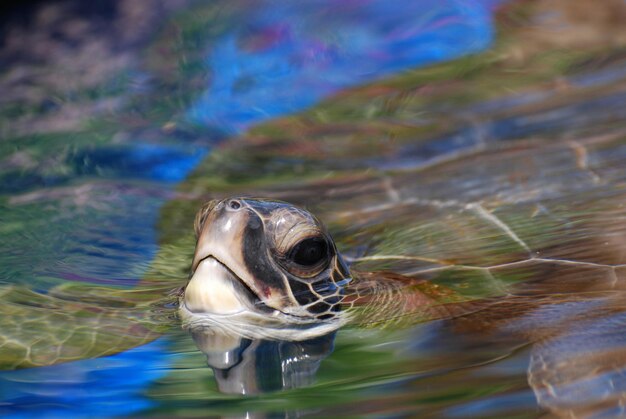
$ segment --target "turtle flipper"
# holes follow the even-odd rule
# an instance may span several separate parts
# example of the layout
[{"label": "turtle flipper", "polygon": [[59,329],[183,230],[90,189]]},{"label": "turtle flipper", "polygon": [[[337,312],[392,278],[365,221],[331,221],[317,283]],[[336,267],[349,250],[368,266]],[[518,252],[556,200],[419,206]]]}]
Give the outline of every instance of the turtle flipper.
[{"label": "turtle flipper", "polygon": [[159,336],[146,313],[146,307],[127,299],[101,297],[98,305],[93,301],[76,299],[70,290],[55,290],[47,294],[41,294],[21,286],[4,286],[0,290],[0,369],[11,369],[49,365],[66,361],[110,355],[150,341]]},{"label": "turtle flipper", "polygon": [[353,272],[354,280],[346,289],[343,301],[344,308],[350,313],[352,323],[362,326],[388,327],[393,326],[399,327],[426,321],[456,317],[472,311],[474,307],[468,299],[446,287],[423,280],[417,279],[387,271],[377,272]]}]

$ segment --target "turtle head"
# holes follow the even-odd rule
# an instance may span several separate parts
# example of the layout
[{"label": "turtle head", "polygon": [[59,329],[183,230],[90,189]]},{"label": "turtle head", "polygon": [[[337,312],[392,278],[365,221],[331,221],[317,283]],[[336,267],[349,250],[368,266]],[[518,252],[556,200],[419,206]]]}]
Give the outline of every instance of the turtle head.
[{"label": "turtle head", "polygon": [[192,267],[191,278],[184,293],[184,306],[189,312],[231,315],[244,312],[253,312],[285,319],[312,320],[321,320],[333,318],[339,310],[342,287],[349,279],[349,270],[337,251],[334,243],[322,224],[308,212],[284,202],[244,198],[232,198],[206,203],[197,214],[195,225],[197,241]]}]

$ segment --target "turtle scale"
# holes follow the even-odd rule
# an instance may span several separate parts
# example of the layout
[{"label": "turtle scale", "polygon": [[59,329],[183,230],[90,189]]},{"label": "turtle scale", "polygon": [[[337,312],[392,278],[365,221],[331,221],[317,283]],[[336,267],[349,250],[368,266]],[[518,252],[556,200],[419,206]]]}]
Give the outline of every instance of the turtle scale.
[{"label": "turtle scale", "polygon": [[[3,338],[0,342],[0,352],[3,369],[9,369],[42,366],[79,359],[106,356],[149,342],[159,336],[168,327],[145,316],[147,308],[139,302],[133,302],[132,290],[130,298],[120,291],[120,297],[127,300],[122,302],[109,298],[108,305],[104,297],[81,300],[77,298],[87,288],[60,290],[44,295],[20,286],[3,287],[2,304],[0,304],[0,325],[3,332]],[[161,291],[151,299],[163,298]]]}]

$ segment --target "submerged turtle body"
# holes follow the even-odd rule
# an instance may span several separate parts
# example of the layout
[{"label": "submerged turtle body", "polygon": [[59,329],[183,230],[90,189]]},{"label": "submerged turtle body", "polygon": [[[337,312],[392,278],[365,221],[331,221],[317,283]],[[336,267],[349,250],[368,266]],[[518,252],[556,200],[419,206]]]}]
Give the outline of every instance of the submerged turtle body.
[{"label": "submerged turtle body", "polygon": [[[541,404],[559,415],[577,411],[572,388],[584,392],[599,384],[586,378],[620,367],[619,343],[588,347],[580,343],[620,336],[618,328],[626,314],[623,291],[626,273],[626,136],[617,133],[575,141],[518,141],[490,150],[479,150],[425,167],[341,175],[334,179],[261,191],[269,200],[242,198],[211,201],[201,208],[196,219],[197,247],[194,256],[190,219],[187,256],[176,254],[178,247],[165,248],[155,266],[156,271],[183,259],[193,272],[185,293],[171,292],[184,285],[185,279],[150,275],[133,291],[69,285],[43,295],[15,287],[3,289],[1,356],[5,368],[35,366],[115,353],[154,339],[170,327],[179,327],[174,303],[182,294],[180,312],[185,328],[233,331],[252,338],[303,340],[346,326],[401,327],[436,319],[443,320],[460,337],[490,336],[491,343],[508,338],[533,345],[528,380]],[[622,393],[610,392],[593,403],[619,405]],[[327,229],[309,212],[276,199],[305,203],[327,224]],[[220,299],[211,299],[214,289],[221,289]]]},{"label": "submerged turtle body", "polygon": [[[584,140],[555,142],[531,141],[513,142],[496,150],[480,150],[424,168],[383,171],[370,175],[350,175],[296,187],[259,191],[269,197],[307,204],[326,223],[337,242],[337,247],[314,217],[287,204],[260,202],[255,210],[264,223],[271,223],[271,214],[287,214],[297,229],[272,229],[274,242],[285,237],[283,256],[290,252],[303,233],[305,238],[325,237],[324,250],[335,259],[312,281],[311,273],[294,271],[294,276],[301,280],[263,289],[246,284],[252,294],[278,296],[258,318],[280,326],[285,324],[271,312],[293,309],[291,316],[304,330],[312,324],[330,324],[326,331],[351,321],[352,325],[399,326],[432,319],[458,317],[457,323],[467,330],[482,331],[508,328],[535,340],[557,335],[589,314],[601,317],[606,310],[619,312],[626,271],[626,196],[624,164],[626,153],[625,136],[619,133]],[[172,326],[167,306],[178,297],[170,291],[185,284],[183,279],[149,277],[135,290],[80,286],[61,287],[44,296],[18,287],[3,288],[1,357],[4,368],[46,365],[62,361],[110,354],[147,342]],[[557,320],[550,311],[581,301],[600,301],[592,314],[562,312]],[[196,226],[208,228],[206,218],[213,204],[200,211]],[[193,263],[195,269],[202,257],[202,240]],[[253,270],[255,254],[250,249],[246,263]],[[329,292],[331,300],[317,307],[323,292]],[[164,250],[161,264],[170,263],[173,257]],[[350,266],[351,276],[341,255]]]},{"label": "submerged turtle body", "polygon": [[[626,367],[620,360],[620,342],[609,340],[620,336],[619,326],[626,315],[626,171],[626,136],[620,132],[575,141],[520,141],[501,146],[496,150],[478,150],[427,167],[381,171],[372,175],[346,176],[335,180],[264,191],[273,198],[306,203],[326,222],[351,270],[348,277],[333,243],[329,241],[323,276],[339,289],[340,310],[327,320],[305,310],[317,301],[323,301],[323,294],[303,304],[295,297],[301,290],[282,287],[277,306],[271,291],[267,297],[258,293],[252,311],[269,304],[271,310],[300,312],[309,322],[284,318],[259,332],[258,327],[237,329],[252,337],[306,338],[301,329],[289,329],[295,325],[326,324],[330,328],[348,324],[361,327],[401,327],[438,318],[465,340],[489,336],[489,342],[516,340],[520,345],[532,344],[528,378],[540,404],[558,414],[579,414],[576,392],[594,392],[603,381],[598,372]],[[263,207],[269,220],[273,211],[306,214],[303,210],[281,203],[237,197],[238,211],[256,213]],[[622,393],[609,391],[603,396],[587,398],[584,409],[621,405]],[[252,248],[234,246],[237,252],[272,254],[272,240]],[[293,254],[309,236],[297,234],[281,255]],[[285,223],[288,231],[296,231],[307,224],[299,220]],[[232,327],[227,316],[210,325],[227,329]],[[227,199],[204,207],[213,210],[234,201]],[[246,220],[261,229],[272,223],[258,221]],[[597,340],[607,343],[589,346],[586,342]],[[218,221],[214,211],[214,222],[228,224],[227,217]],[[202,326],[197,318],[187,325]],[[204,239],[200,230],[199,243]]]}]

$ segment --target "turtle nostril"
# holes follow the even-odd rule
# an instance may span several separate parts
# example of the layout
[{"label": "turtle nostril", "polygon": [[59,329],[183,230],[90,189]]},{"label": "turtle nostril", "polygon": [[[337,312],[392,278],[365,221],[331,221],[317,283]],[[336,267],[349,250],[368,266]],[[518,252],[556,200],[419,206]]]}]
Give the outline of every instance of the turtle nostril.
[{"label": "turtle nostril", "polygon": [[241,204],[239,201],[235,200],[230,200],[228,203],[229,208],[234,209],[232,210],[237,210],[241,208]]}]

